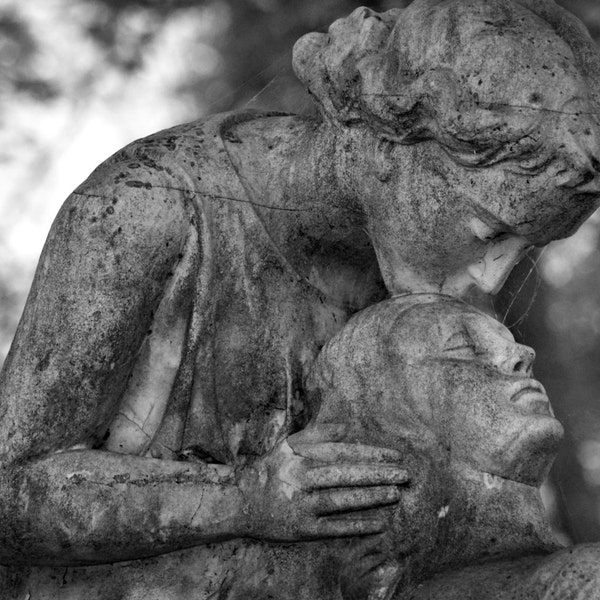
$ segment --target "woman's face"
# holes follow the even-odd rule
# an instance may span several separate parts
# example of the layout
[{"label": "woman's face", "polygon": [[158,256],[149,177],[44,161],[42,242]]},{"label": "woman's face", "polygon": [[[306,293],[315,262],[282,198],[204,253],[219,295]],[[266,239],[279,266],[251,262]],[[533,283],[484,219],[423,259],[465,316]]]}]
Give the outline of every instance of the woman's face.
[{"label": "woman's face", "polygon": [[385,283],[392,294],[407,292],[439,292],[462,297],[473,285],[488,293],[497,293],[513,268],[529,249],[572,234],[597,206],[600,195],[600,180],[594,179],[579,187],[567,187],[569,173],[558,173],[559,167],[554,167],[535,175],[525,175],[507,161],[487,168],[471,168],[459,165],[435,142],[425,142],[414,145],[398,147],[396,151],[397,172],[375,191],[378,197],[366,202],[370,235],[377,253]]}]

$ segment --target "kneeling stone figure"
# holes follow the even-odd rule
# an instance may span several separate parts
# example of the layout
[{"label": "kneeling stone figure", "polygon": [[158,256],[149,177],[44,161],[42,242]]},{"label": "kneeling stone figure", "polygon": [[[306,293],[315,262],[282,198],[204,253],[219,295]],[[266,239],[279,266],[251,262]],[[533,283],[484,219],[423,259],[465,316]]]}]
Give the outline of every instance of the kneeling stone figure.
[{"label": "kneeling stone figure", "polygon": [[[319,118],[251,112],[220,115],[159,133],[129,145],[105,162],[67,199],[50,232],[17,334],[0,376],[0,522],[0,591],[5,598],[163,600],[235,596],[254,584],[254,596],[336,598],[342,581],[330,548],[386,531],[390,507],[405,507],[417,485],[410,468],[423,468],[374,436],[355,443],[347,433],[352,423],[312,420],[306,379],[319,350],[340,330],[351,315],[394,294],[433,292],[461,296],[473,286],[495,293],[528,247],[570,235],[598,204],[600,64],[596,47],[580,24],[551,0],[416,0],[407,9],[378,14],[363,8],[334,23],[327,34],[308,34],[296,44],[294,68],[319,105]],[[519,464],[520,451],[505,447],[500,454],[529,490],[536,465]],[[413,544],[416,529],[429,530],[416,511],[392,546]],[[304,563],[311,578],[277,579],[280,568]],[[527,536],[546,540],[541,521]],[[376,413],[378,397],[368,399]]]}]

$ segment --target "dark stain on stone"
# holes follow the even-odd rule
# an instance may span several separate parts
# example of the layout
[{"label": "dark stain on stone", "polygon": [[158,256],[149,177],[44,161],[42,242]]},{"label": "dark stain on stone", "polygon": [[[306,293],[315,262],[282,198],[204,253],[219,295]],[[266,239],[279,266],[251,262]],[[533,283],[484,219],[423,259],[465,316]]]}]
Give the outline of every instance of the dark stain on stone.
[{"label": "dark stain on stone", "polygon": [[152,159],[148,158],[148,159],[144,160],[144,165],[149,168],[154,169],[152,170],[162,171],[165,169],[164,168],[158,164]]},{"label": "dark stain on stone", "polygon": [[542,95],[537,92],[533,92],[530,97],[530,102],[535,103],[540,103],[542,100]]},{"label": "dark stain on stone", "polygon": [[127,187],[142,188],[150,189],[153,187],[152,184],[147,182],[145,183],[141,181],[137,180],[131,180],[126,182]]},{"label": "dark stain on stone", "polygon": [[229,130],[228,130],[223,133],[223,138],[228,141],[232,143],[243,143],[242,139],[237,136],[233,131]]},{"label": "dark stain on stone", "polygon": [[67,478],[69,479],[72,484],[78,485],[81,483],[86,481],[86,479],[83,475],[76,473]]},{"label": "dark stain on stone", "polygon": [[41,372],[42,371],[46,370],[48,366],[50,361],[51,351],[48,351],[44,356],[38,363],[36,366],[36,370]]}]

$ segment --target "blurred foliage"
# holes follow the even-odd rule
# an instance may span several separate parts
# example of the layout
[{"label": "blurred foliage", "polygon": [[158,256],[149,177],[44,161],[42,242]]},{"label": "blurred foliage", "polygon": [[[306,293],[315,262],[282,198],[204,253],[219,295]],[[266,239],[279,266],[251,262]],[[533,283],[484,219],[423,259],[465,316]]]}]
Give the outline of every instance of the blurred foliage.
[{"label": "blurred foliage", "polygon": [[[72,146],[74,153],[112,152],[129,139],[207,113],[252,106],[295,112],[311,111],[312,105],[291,71],[291,49],[295,40],[309,30],[324,30],[333,20],[364,4],[378,10],[405,5],[410,1],[308,0],[29,0],[0,0],[0,166],[3,183],[0,229],[0,301],[0,354],[5,352],[19,316],[44,231],[68,188],[85,177],[94,164],[66,169],[58,159]],[[568,430],[567,440],[552,476],[553,489],[548,492],[557,525],[574,541],[600,540],[600,369],[600,284],[599,219],[588,222],[576,237],[532,256],[517,269],[494,304],[497,316],[511,326],[517,337],[538,349],[537,374],[547,387],[557,414]],[[600,40],[600,2],[596,0],[561,0],[561,4],[584,20],[596,40]],[[100,148],[99,127],[83,141],[85,152],[75,142],[80,132],[89,127],[91,113],[105,119],[100,128],[123,130],[122,137]],[[38,228],[27,233],[32,223],[38,223]]]}]

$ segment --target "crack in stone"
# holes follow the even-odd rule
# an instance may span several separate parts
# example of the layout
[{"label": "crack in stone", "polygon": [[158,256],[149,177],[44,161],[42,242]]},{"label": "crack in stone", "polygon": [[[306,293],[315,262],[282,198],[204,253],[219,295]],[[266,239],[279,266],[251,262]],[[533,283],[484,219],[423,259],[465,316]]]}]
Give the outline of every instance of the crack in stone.
[{"label": "crack in stone", "polygon": [[199,503],[190,520],[190,525],[193,524],[194,519],[200,510],[201,507],[203,503],[204,493],[205,495],[205,491],[206,490],[202,489],[200,498]]},{"label": "crack in stone", "polygon": [[574,116],[583,116],[581,115],[589,116],[593,115],[598,116],[600,113],[596,111],[592,112],[577,111],[573,112],[556,109],[544,108],[518,104],[506,103],[477,103],[481,106],[488,108],[501,107],[516,108],[535,111]]},{"label": "crack in stone", "polygon": [[152,439],[150,435],[146,432],[144,431],[142,427],[124,413],[121,410],[117,413],[135,426],[135,427],[149,439]]},{"label": "crack in stone", "polygon": [[[217,200],[219,199],[248,204],[258,207],[274,210],[293,212],[308,212],[315,209],[313,207],[309,208],[295,208],[281,207],[259,203],[251,200],[216,194],[200,192],[196,190],[164,185],[153,184],[152,187],[156,188],[182,192],[205,197],[209,199]],[[107,195],[94,194],[76,191],[71,194],[88,197],[107,198]]]},{"label": "crack in stone", "polygon": [[[475,102],[478,106],[489,109],[496,107],[516,108],[542,112],[547,112],[566,115],[577,116],[587,115],[590,116],[596,116],[600,115],[600,111],[577,111],[573,112],[541,107],[537,107],[526,105],[507,103],[493,102],[495,103]],[[361,94],[362,97],[367,97],[371,96],[376,97],[381,97],[404,98],[411,95],[409,94],[396,94],[374,93]]]}]

